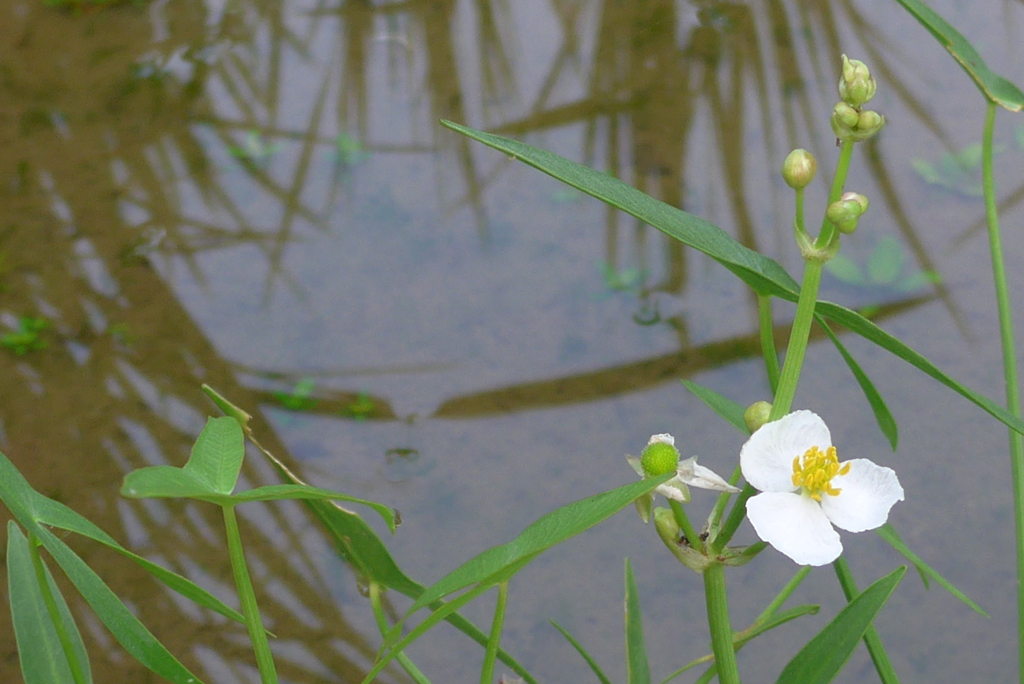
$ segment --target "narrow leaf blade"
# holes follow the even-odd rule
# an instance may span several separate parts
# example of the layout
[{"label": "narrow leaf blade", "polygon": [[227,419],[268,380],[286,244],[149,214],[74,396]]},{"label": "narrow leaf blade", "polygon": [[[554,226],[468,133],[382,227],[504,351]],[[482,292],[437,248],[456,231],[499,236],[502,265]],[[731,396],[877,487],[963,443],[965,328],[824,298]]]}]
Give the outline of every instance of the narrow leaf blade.
[{"label": "narrow leaf blade", "polygon": [[650,684],[651,679],[642,624],[642,613],[635,580],[628,557],[625,561],[625,633],[627,668],[627,684]]},{"label": "narrow leaf blade", "polygon": [[682,384],[702,401],[720,417],[744,434],[749,434],[744,416],[745,408],[738,403],[710,389],[683,378]]},{"label": "narrow leaf blade", "polygon": [[201,680],[186,668],[163,646],[106,585],[100,577],[63,542],[45,528],[40,526],[37,536],[102,621],[122,646],[138,661],[160,676],[175,684],[201,684]]},{"label": "narrow leaf blade", "polygon": [[876,581],[855,598],[787,664],[777,680],[777,684],[827,684],[836,676],[850,656],[874,618],[887,601],[906,572],[906,566],[901,566],[888,575]]},{"label": "narrow leaf blade", "polygon": [[551,621],[551,623],[569,642],[589,666],[601,684],[611,684],[611,681],[602,671],[596,661],[570,633],[556,622]]},{"label": "narrow leaf blade", "polygon": [[977,85],[987,99],[1013,112],[1017,112],[1024,108],[1024,93],[1013,83],[991,71],[979,54],[969,41],[937,13],[920,0],[896,0],[912,15],[945,47]]},{"label": "narrow leaf blade", "polygon": [[676,474],[669,473],[658,477],[641,480],[558,508],[535,521],[513,540],[485,551],[457,568],[426,590],[406,613],[411,614],[433,601],[471,585],[497,575],[502,569],[514,566],[524,560],[529,559],[601,522]]},{"label": "narrow leaf blade", "polygon": [[955,597],[964,603],[976,612],[985,617],[990,617],[982,608],[925,562],[908,548],[888,522],[881,527],[876,529],[877,534],[914,565],[923,575],[931,578]]},{"label": "narrow leaf blade", "polygon": [[[42,595],[31,558],[30,543],[15,521],[8,521],[7,563],[9,598],[21,669],[25,684],[73,684],[74,680],[68,661]],[[46,579],[79,660],[85,667],[84,675],[92,682],[87,653],[73,618],[47,567]]]}]

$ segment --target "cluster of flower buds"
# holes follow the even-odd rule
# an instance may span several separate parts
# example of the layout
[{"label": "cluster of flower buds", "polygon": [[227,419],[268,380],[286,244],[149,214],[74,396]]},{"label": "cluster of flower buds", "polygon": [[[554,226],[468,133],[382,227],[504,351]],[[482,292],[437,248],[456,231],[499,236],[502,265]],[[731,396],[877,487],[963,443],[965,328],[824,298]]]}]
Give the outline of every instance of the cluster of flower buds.
[{"label": "cluster of flower buds", "polygon": [[831,125],[836,136],[843,140],[863,141],[877,133],[885,124],[885,118],[874,111],[861,109],[874,96],[877,86],[866,65],[858,60],[850,60],[843,54],[842,76],[839,81],[839,92],[842,101],[835,105],[831,119]]}]

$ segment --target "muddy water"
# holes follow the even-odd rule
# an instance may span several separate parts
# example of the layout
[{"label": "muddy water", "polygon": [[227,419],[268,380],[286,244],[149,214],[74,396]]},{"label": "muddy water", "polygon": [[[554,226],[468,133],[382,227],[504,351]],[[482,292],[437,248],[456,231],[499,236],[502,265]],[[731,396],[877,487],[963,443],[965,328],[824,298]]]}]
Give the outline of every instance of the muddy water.
[{"label": "muddy water", "polygon": [[[27,316],[49,321],[35,345],[0,352],[0,447],[39,490],[74,507],[133,548],[233,601],[217,512],[199,505],[126,501],[116,495],[124,471],[154,463],[181,464],[211,407],[198,390],[206,381],[255,415],[260,440],[314,483],[394,505],[405,520],[389,547],[411,576],[428,583],[484,548],[508,540],[543,512],[630,479],[623,457],[656,432],[674,432],[685,452],[722,473],[732,469],[742,439],[678,385],[687,377],[746,404],[768,395],[757,343],[755,302],[740,283],[715,263],[529,169],[439,128],[442,117],[513,136],[607,171],[674,205],[703,216],[800,274],[790,236],[791,198],[775,172],[790,147],[810,147],[827,171],[837,155],[827,122],[840,52],[867,59],[881,80],[876,105],[891,121],[880,140],[858,151],[848,185],[872,197],[872,212],[842,250],[854,268],[825,278],[823,297],[876,311],[877,320],[958,379],[996,399],[1002,395],[996,324],[976,180],[950,159],[979,141],[984,108],[973,87],[925,32],[890,3],[487,2],[166,2],[61,11],[37,2],[3,0],[0,9],[0,320],[8,333]],[[824,415],[841,450],[895,467],[908,494],[891,519],[908,544],[991,612],[987,620],[909,575],[877,622],[897,670],[908,682],[1008,681],[1015,666],[1011,503],[1005,430],[983,413],[886,353],[848,335],[843,338],[900,420],[900,449],[892,454],[851,376],[828,341],[813,341],[796,403]],[[555,619],[593,651],[614,680],[624,677],[621,625],[622,558],[630,556],[640,587],[653,672],[661,677],[708,650],[701,587],[629,513],[536,560],[513,584],[505,644],[543,681],[577,681],[583,664],[547,622]],[[297,505],[240,508],[256,579],[285,680],[296,682],[354,682],[368,669],[379,641],[358,583]],[[111,553],[75,545],[165,643],[208,682],[255,681],[244,631],[178,601]],[[823,604],[822,612],[754,642],[739,657],[749,682],[768,681],[841,604],[835,580],[827,569],[814,572],[793,601]],[[952,1],[936,4],[1006,77],[1024,82],[1014,35],[1023,18],[1018,2],[991,3],[983,10]],[[743,628],[793,573],[791,562],[769,550],[748,567],[729,572],[734,625]],[[1009,264],[1019,263],[1021,139],[1009,114],[1000,115],[998,168]],[[482,650],[442,628],[410,651],[434,681],[475,681]],[[83,618],[98,681],[149,681],[92,618]],[[864,585],[901,561],[872,534],[845,538],[851,564]],[[15,646],[5,619],[0,680],[17,679]],[[245,466],[246,486],[277,481],[256,455]],[[858,652],[840,681],[870,681],[870,661]],[[490,609],[481,602],[465,612],[486,625]],[[817,182],[808,208],[820,212],[825,182]],[[775,319],[784,328],[793,308],[779,304]]]}]

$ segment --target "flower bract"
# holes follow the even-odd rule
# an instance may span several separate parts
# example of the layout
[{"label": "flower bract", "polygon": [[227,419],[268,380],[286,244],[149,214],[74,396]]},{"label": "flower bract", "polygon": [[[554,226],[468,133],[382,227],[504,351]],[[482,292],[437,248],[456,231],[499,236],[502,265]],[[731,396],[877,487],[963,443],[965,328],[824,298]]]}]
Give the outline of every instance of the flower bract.
[{"label": "flower bract", "polygon": [[801,565],[824,565],[836,559],[842,553],[842,543],[833,526],[852,532],[874,529],[886,522],[891,506],[904,499],[904,492],[894,471],[862,458],[840,462],[829,431],[823,420],[812,412],[801,409],[764,425],[754,433],[742,448],[740,456],[741,468],[745,480],[761,492],[747,501],[747,516],[759,537]]}]

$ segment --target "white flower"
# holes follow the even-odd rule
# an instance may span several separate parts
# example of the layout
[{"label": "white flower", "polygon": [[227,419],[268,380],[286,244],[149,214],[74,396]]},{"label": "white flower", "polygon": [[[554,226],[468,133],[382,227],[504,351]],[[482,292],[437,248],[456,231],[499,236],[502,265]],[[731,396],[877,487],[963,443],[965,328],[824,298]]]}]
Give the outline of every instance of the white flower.
[{"label": "white flower", "polygon": [[[642,519],[648,522],[654,493],[659,494],[682,503],[688,502],[690,498],[688,486],[734,493],[741,491],[707,468],[696,463],[696,456],[680,461],[678,459],[678,452],[674,446],[674,437],[669,433],[653,435],[649,440],[648,447],[655,444],[666,444],[672,447],[676,457],[676,475],[664,483],[656,487],[654,491],[639,498],[636,503]],[[627,454],[627,460],[636,473],[642,478],[656,474],[652,473],[645,474],[641,460]],[[661,472],[671,472],[669,469]]]},{"label": "white flower", "polygon": [[762,492],[747,501],[747,516],[759,537],[799,564],[816,566],[830,563],[842,553],[842,545],[833,525],[853,533],[873,529],[886,522],[891,506],[904,499],[904,492],[893,470],[879,466],[866,459],[856,459],[839,463],[828,429],[823,420],[812,412],[803,409],[766,424],[754,433],[742,448],[740,456],[741,470],[747,482]]}]

